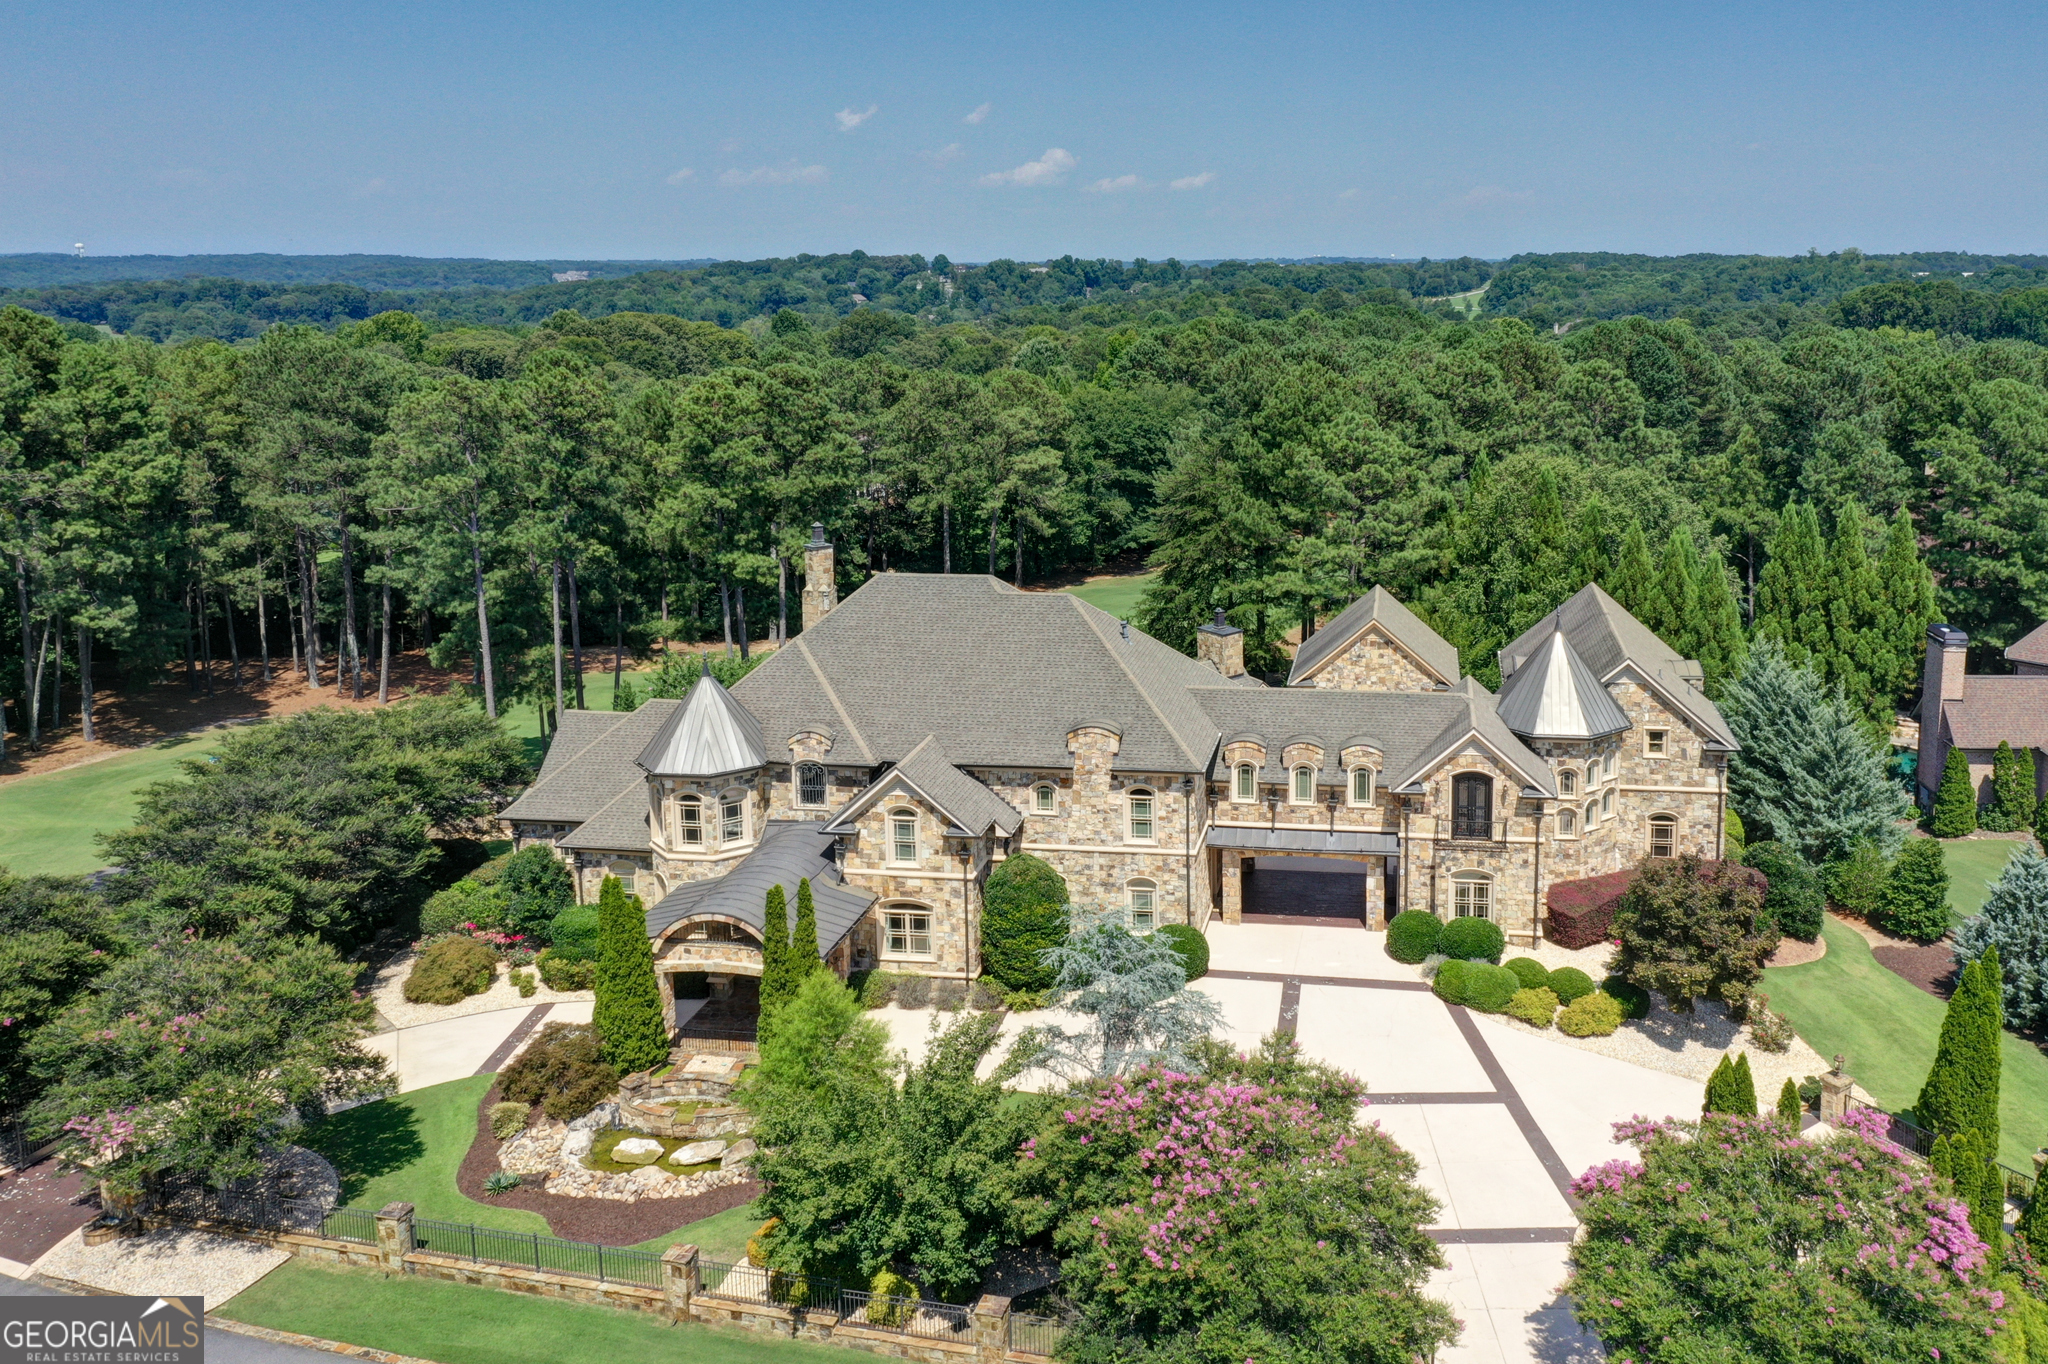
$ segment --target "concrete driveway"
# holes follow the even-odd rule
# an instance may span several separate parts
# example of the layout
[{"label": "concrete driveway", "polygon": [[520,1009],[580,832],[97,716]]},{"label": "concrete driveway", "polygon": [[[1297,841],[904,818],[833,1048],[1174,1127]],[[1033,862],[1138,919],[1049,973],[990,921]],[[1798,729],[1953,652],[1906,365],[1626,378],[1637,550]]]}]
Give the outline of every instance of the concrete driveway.
[{"label": "concrete driveway", "polygon": [[364,1048],[384,1057],[398,1076],[397,1091],[402,1093],[503,1068],[526,1038],[544,1022],[589,1023],[594,1006],[589,1000],[529,1005],[461,1016],[380,1033],[365,1039]]}]

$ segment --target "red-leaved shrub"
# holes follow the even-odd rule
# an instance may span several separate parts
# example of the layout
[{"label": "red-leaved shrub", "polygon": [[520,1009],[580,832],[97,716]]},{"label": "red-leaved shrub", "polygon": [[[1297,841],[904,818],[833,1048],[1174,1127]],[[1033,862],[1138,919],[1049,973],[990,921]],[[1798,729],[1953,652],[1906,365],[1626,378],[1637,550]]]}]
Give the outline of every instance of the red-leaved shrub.
[{"label": "red-leaved shrub", "polygon": [[1610,938],[1615,911],[1635,872],[1633,868],[1596,877],[1553,883],[1546,893],[1547,921],[1545,932],[1547,940],[1559,946],[1575,949],[1593,946]]}]

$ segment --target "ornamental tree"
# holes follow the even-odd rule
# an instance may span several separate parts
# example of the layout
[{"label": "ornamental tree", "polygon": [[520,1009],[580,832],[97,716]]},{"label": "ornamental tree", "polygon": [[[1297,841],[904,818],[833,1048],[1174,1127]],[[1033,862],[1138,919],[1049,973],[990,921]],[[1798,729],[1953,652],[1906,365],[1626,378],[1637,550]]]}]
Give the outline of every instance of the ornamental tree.
[{"label": "ornamental tree", "polygon": [[1610,1359],[1665,1364],[1707,1360],[1973,1364],[1987,1361],[2005,1297],[1992,1286],[1988,1247],[1971,1226],[1968,1208],[1942,1179],[1889,1144],[1851,1133],[1821,1145],[1793,1137],[1773,1118],[1711,1117],[1695,1122],[1633,1120],[1615,1125],[1616,1139],[1637,1146],[1641,1161],[1615,1160],[1586,1171],[1573,1184],[1586,1234],[1571,1249],[1568,1288],[1578,1320],[1598,1334]]},{"label": "ornamental tree", "polygon": [[1931,811],[1929,830],[1937,838],[1953,838],[1965,836],[1978,828],[1978,802],[1966,754],[1959,748],[1951,747],[1946,757]]},{"label": "ornamental tree", "polygon": [[1087,1076],[1115,1075],[1155,1064],[1186,1067],[1194,1046],[1222,1022],[1222,1010],[1210,996],[1188,988],[1184,964],[1168,939],[1158,935],[1134,936],[1114,911],[1086,915],[1066,943],[1042,953],[1053,972],[1057,1005],[1091,1020],[1088,1029],[1072,1034],[1056,1026],[1042,1028],[1038,1034],[1048,1048],[1048,1062],[1066,1073]]},{"label": "ornamental tree", "polygon": [[1919,1125],[1939,1135],[1980,1133],[1992,1153],[1999,1149],[1999,1102],[2003,1013],[2000,959],[1997,947],[1987,943],[1962,972],[1958,987],[1949,1001],[1939,1037],[1937,1054],[1914,1108]]},{"label": "ornamental tree", "polygon": [[1613,926],[1620,945],[1612,970],[1630,984],[1663,994],[1675,1011],[1688,1012],[1697,998],[1717,999],[1739,1013],[1780,938],[1764,913],[1765,882],[1758,872],[1729,862],[1708,862],[1690,855],[1674,859],[1645,859],[1618,905]]},{"label": "ornamental tree", "polygon": [[1937,838],[1913,837],[1905,842],[1887,877],[1881,899],[1881,925],[1886,931],[1924,944],[1938,941],[1949,932],[1951,922],[1948,901],[1949,882],[1943,846]]},{"label": "ornamental tree", "polygon": [[1198,1049],[1205,1075],[1151,1067],[1082,1086],[1045,1120],[1023,1149],[1016,1209],[1025,1235],[1048,1233],[1062,1260],[1062,1282],[1081,1315],[1061,1348],[1077,1361],[1148,1359],[1233,1364],[1243,1361],[1404,1361],[1429,1358],[1458,1333],[1448,1308],[1422,1292],[1427,1273],[1444,1261],[1424,1229],[1435,1217],[1438,1203],[1417,1183],[1417,1162],[1380,1130],[1355,1120],[1363,1087],[1327,1067],[1302,1059],[1290,1035],[1275,1033],[1250,1057],[1212,1044]]},{"label": "ornamental tree", "polygon": [[1068,891],[1063,878],[1048,862],[1027,853],[1007,857],[990,874],[984,886],[981,931],[981,949],[984,971],[1010,990],[1048,990],[1052,985],[1055,972],[1043,959],[1043,952],[1064,942],[1068,932]]},{"label": "ornamental tree", "polygon": [[1967,964],[1995,948],[2001,973],[2004,1017],[2020,1030],[2033,1031],[2048,1025],[2048,860],[2028,849],[2019,850],[1991,886],[1983,911],[1962,924],[1956,931],[1956,960]]},{"label": "ornamental tree", "polygon": [[668,1033],[641,902],[637,896],[625,892],[616,877],[605,876],[599,898],[599,954],[596,974],[593,1025],[603,1045],[605,1058],[625,1074],[645,1070],[660,1064],[669,1055]]}]

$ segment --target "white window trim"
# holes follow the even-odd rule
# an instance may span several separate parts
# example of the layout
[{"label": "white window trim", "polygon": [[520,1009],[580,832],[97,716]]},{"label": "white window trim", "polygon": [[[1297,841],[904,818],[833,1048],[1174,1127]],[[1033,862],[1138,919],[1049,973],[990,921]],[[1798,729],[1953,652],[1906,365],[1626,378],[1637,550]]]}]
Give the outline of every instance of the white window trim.
[{"label": "white window trim", "polygon": [[[1650,816],[1645,826],[1646,832],[1645,851],[1647,855],[1663,859],[1676,858],[1678,854],[1678,820],[1676,816],[1667,812],[1659,812]],[[1654,851],[1657,841],[1656,833],[1660,823],[1670,826],[1669,852],[1660,855]]]},{"label": "white window trim", "polygon": [[[907,809],[892,809],[886,815],[887,865],[898,867],[912,867],[920,865],[922,860],[922,840],[919,830],[921,822],[915,812]],[[915,855],[907,861],[899,856],[898,822],[906,817],[912,825],[912,843]]]},{"label": "white window trim", "polygon": [[[1159,927],[1158,883],[1151,878],[1133,878],[1125,883],[1125,907],[1127,921],[1133,932],[1150,932]],[[1135,897],[1139,892],[1151,897],[1150,907],[1145,911],[1150,921],[1141,929],[1136,917],[1139,912],[1135,903]]]},{"label": "white window trim", "polygon": [[1559,809],[1557,832],[1559,837],[1576,839],[1578,835],[1579,813],[1575,806],[1566,806]]},{"label": "white window trim", "polygon": [[[678,798],[675,803],[675,818],[676,840],[678,846],[690,848],[702,848],[706,845],[702,798],[692,795]],[[695,824],[697,836],[694,840],[686,836],[691,824],[684,816],[687,809],[695,809],[697,816]]]},{"label": "white window trim", "polygon": [[[1257,765],[1249,762],[1240,762],[1233,767],[1231,802],[1241,804],[1256,804],[1258,799]],[[1243,787],[1250,786],[1248,793]],[[1248,782],[1243,779],[1248,775]]]},{"label": "white window trim", "polygon": [[[1479,917],[1491,920],[1493,875],[1480,871],[1460,871],[1452,874],[1450,892],[1452,917]],[[1479,915],[1458,915],[1458,894],[1460,887],[1475,887],[1483,887],[1482,901],[1485,912]],[[1472,902],[1468,893],[1467,904]]]},{"label": "white window trim", "polygon": [[[1289,804],[1296,806],[1312,806],[1316,803],[1315,794],[1317,790],[1317,769],[1310,764],[1302,763],[1291,767],[1289,774]],[[1300,793],[1300,786],[1303,772],[1308,774],[1308,795],[1304,798]]]},{"label": "white window trim", "polygon": [[[1157,843],[1160,813],[1157,793],[1149,787],[1137,787],[1125,792],[1125,834],[1128,842],[1151,845]],[[1140,799],[1147,801],[1150,812],[1146,820],[1151,826],[1151,832],[1145,836],[1136,832],[1137,816],[1135,812],[1135,804]]]},{"label": "white window trim", "polygon": [[[743,793],[737,796],[720,796],[716,801],[718,817],[717,829],[719,846],[723,847],[746,843],[749,839],[750,812],[747,797]],[[726,832],[728,823],[727,806],[737,806],[739,814],[737,835],[730,835]]]},{"label": "white window trim", "polygon": [[[1378,772],[1368,765],[1360,765],[1352,768],[1349,773],[1346,787],[1347,803],[1354,808],[1370,807],[1375,803],[1378,792]],[[1368,788],[1366,797],[1361,800],[1357,793],[1357,782],[1360,773],[1367,774]]]},{"label": "white window trim", "polygon": [[1667,728],[1645,728],[1644,733],[1644,753],[1645,757],[1664,758],[1672,756],[1671,731]]},{"label": "white window trim", "polygon": [[1576,797],[1578,793],[1577,769],[1560,769],[1557,775],[1560,795],[1568,797]]},{"label": "white window trim", "polygon": [[[615,861],[605,865],[603,869],[604,874],[618,879],[621,883],[621,888],[627,893],[633,893],[637,882],[637,875],[641,869],[631,862]],[[621,867],[625,868],[624,875],[619,871]]]},{"label": "white window trim", "polygon": [[[930,961],[935,959],[933,921],[936,917],[928,907],[914,905],[884,906],[881,910],[881,917],[878,950],[880,956],[887,960]],[[922,935],[926,940],[928,948],[922,953],[907,949],[900,952],[892,950],[889,944],[891,933],[889,919],[892,914],[922,917],[926,924]],[[906,941],[917,934],[907,926],[903,933]]]},{"label": "white window trim", "polygon": [[1601,816],[1603,821],[1612,818],[1613,813],[1612,808],[1614,791],[1611,787],[1601,798]]},{"label": "white window trim", "polygon": [[[1058,790],[1054,784],[1047,782],[1040,782],[1032,785],[1030,789],[1029,814],[1040,817],[1050,817],[1058,814]],[[1044,808],[1040,805],[1040,793],[1051,793],[1051,799]]]}]

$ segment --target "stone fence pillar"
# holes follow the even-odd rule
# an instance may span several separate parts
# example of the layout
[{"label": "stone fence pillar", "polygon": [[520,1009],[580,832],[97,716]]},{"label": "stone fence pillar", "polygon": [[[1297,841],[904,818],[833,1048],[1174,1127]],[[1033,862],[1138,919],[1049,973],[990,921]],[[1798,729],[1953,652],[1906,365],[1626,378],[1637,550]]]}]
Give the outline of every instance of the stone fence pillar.
[{"label": "stone fence pillar", "polygon": [[414,1219],[416,1206],[409,1202],[392,1202],[374,1214],[376,1241],[380,1262],[387,1275],[406,1272],[405,1258],[415,1247]]},{"label": "stone fence pillar", "polygon": [[662,1280],[669,1316],[676,1321],[688,1320],[692,1313],[692,1303],[700,1285],[700,1251],[696,1245],[678,1244],[670,1247],[662,1256]]},{"label": "stone fence pillar", "polygon": [[972,1309],[972,1335],[980,1364],[1002,1364],[1007,1348],[1007,1321],[1011,1306],[1011,1298],[995,1295],[982,1295]]},{"label": "stone fence pillar", "polygon": [[1821,1122],[1838,1127],[1849,1111],[1851,1093],[1854,1083],[1853,1078],[1841,1072],[1838,1057],[1836,1068],[1820,1077],[1821,1091],[1819,1116]]},{"label": "stone fence pillar", "polygon": [[1224,849],[1220,859],[1220,872],[1222,897],[1221,910],[1223,921],[1230,924],[1242,923],[1242,851],[1234,849]]}]

